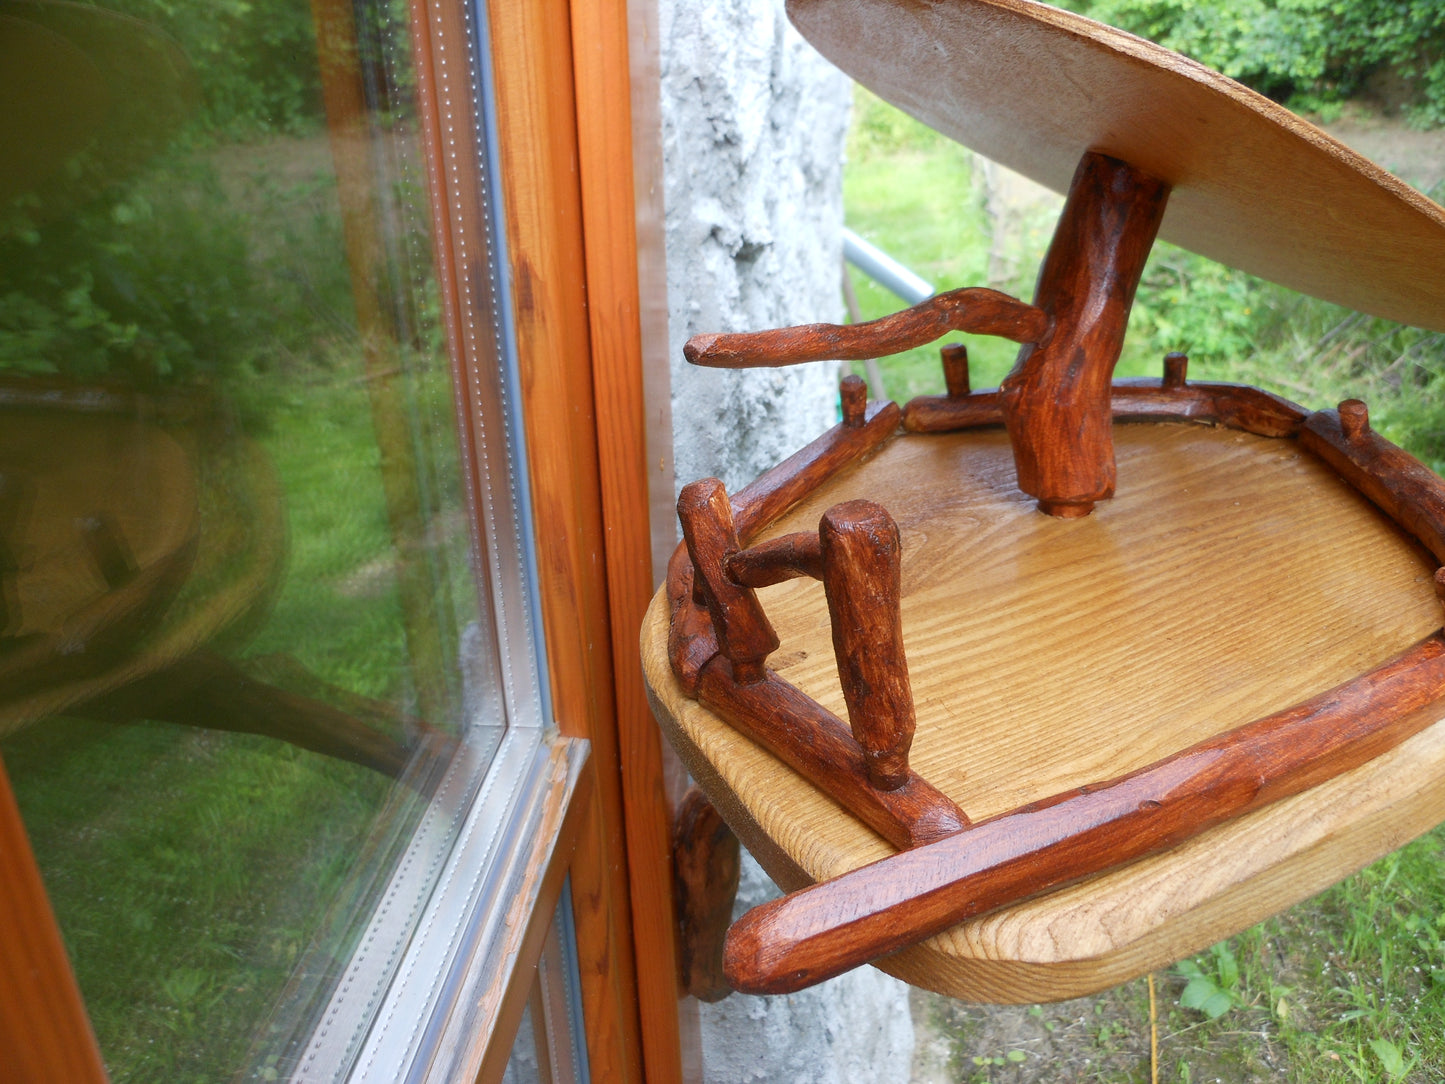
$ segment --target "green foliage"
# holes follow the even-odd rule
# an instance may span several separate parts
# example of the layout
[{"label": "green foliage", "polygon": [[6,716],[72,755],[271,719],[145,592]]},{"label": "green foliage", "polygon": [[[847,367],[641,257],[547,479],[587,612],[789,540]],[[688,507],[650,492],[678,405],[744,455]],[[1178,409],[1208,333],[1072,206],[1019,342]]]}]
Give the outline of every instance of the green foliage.
[{"label": "green foliage", "polygon": [[[1235,956],[1226,942],[1214,946],[1206,956],[1183,961],[1176,966],[1178,974],[1188,980],[1179,998],[1180,1005],[1184,1008],[1198,1011],[1213,1021],[1243,1002],[1239,992],[1240,972]],[[1201,966],[1201,958],[1206,966]]]},{"label": "green foliage", "polygon": [[316,44],[310,5],[296,0],[107,0],[106,6],[158,28],[173,37],[187,57],[200,84],[202,99],[198,121],[203,129],[235,137],[262,131],[293,131],[322,116]]},{"label": "green foliage", "polygon": [[1372,72],[1388,67],[1405,79],[1413,91],[1412,116],[1423,125],[1445,124],[1445,7],[1436,0],[1064,0],[1062,5],[1152,40],[1194,58],[1274,98],[1308,110],[1335,103],[1358,92]]}]

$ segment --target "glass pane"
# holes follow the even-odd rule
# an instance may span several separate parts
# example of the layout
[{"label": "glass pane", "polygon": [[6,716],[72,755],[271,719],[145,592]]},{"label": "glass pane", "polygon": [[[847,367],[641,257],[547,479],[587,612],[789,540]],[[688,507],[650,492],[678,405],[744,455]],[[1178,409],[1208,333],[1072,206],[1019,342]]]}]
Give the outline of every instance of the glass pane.
[{"label": "glass pane", "polygon": [[[358,942],[383,961],[398,958],[448,843],[445,825],[414,841],[433,793],[475,787],[501,732],[503,710],[489,594],[480,593],[431,239],[406,4],[387,0],[109,0],[107,7],[33,0],[6,0],[0,7],[0,78],[9,104],[0,119],[0,745],[111,1074],[116,1081],[205,1081],[285,1077]],[[405,859],[404,893],[391,877]]]}]

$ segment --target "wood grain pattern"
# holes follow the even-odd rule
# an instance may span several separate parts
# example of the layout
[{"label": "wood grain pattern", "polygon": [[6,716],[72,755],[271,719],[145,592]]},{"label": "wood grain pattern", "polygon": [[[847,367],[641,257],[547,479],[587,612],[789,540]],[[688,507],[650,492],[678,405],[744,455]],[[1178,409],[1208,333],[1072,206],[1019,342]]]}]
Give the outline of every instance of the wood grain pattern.
[{"label": "wood grain pattern", "polygon": [[[606,539],[594,396],[583,218],[578,173],[578,138],[570,4],[546,1],[489,8],[507,238],[536,536],[550,541],[539,553],[539,593],[554,713],[563,734],[590,739],[597,780],[570,871],[578,938],[583,1011],[593,1076],[630,1081],[681,1078],[679,1037],[667,1007],[675,1005],[675,965],[671,962],[643,980],[633,928],[616,688],[611,649],[611,613],[605,569]],[[454,106],[473,97],[463,61],[465,11],[432,4],[431,64],[439,89]],[[456,133],[440,132],[433,154],[445,169],[442,208],[483,208],[475,156],[449,142],[464,135],[458,123]],[[452,272],[465,290],[467,274],[480,274],[479,237],[448,221]],[[459,387],[486,386],[501,370],[494,357],[465,355]],[[644,980],[665,993],[645,1052],[640,1007]],[[465,308],[456,321],[463,346],[477,354],[476,339]],[[476,426],[468,411],[462,419],[467,434]],[[474,433],[466,438],[473,450],[481,443]]]},{"label": "wood grain pattern", "polygon": [[[1089,782],[1130,771],[1234,726],[1277,712],[1369,669],[1440,626],[1427,561],[1396,530],[1296,445],[1201,426],[1143,424],[1119,426],[1120,496],[1086,520],[1066,522],[1036,516],[1013,483],[1007,440],[997,429],[899,440],[813,494],[768,530],[782,534],[801,527],[838,500],[884,492],[904,534],[903,615],[919,723],[911,756],[914,768],[977,817],[989,817]],[[1023,1001],[1070,996],[1119,981],[1218,939],[1317,889],[1407,838],[1390,826],[1388,807],[1413,834],[1433,822],[1434,791],[1398,790],[1380,765],[1402,766],[1393,752],[1344,778],[1223,826],[1177,849],[956,928],[881,962],[885,969],[956,996]],[[872,834],[676,688],[662,649],[666,612],[659,600],[649,617],[656,653],[643,653],[654,697],[694,771],[738,832],[786,887],[837,875],[890,853]],[[760,595],[785,644],[772,662],[778,673],[835,712],[842,707],[815,587],[799,580],[769,588]],[[1081,606],[1096,614],[1094,640],[1080,653],[1074,616]],[[967,567],[963,580],[941,583],[927,569]],[[1057,677],[1045,689],[1032,678],[1044,669]],[[1271,817],[1291,827],[1277,835]]]},{"label": "wood grain pattern", "polygon": [[1023,346],[1013,369],[999,386],[999,402],[1013,447],[1020,489],[1037,498],[1041,512],[1071,518],[1089,514],[1095,502],[1113,495],[1116,475],[1112,447],[1111,378],[1122,348],[1135,290],[1167,203],[1168,185],[1125,162],[1090,151],[1081,159],[1040,274],[1034,303],[1049,316],[1049,332],[1040,342]]},{"label": "wood grain pattern", "polygon": [[927,846],[918,847],[748,911],[729,931],[725,959],[727,978],[740,992],[776,994],[804,988],[939,932],[959,922],[1167,848],[1234,817],[1304,790],[1372,759],[1435,721],[1420,712],[1445,700],[1445,638],[1437,634],[1375,670],[1303,704],[1200,743],[1141,770],[1050,797]]},{"label": "wood grain pattern", "polygon": [[915,728],[915,711],[908,676],[900,607],[901,581],[901,541],[896,523],[879,503],[857,499],[828,508],[820,520],[819,534],[824,585],[836,662],[853,737],[862,748],[870,782],[880,790],[895,790],[910,780],[907,756]]},{"label": "wood grain pattern", "polygon": [[93,1032],[4,768],[0,763],[0,912],[5,915],[6,932],[0,939],[0,1076],[12,1084],[49,1084],[56,1081],[78,1084],[102,1084],[108,1079]]},{"label": "wood grain pattern", "polygon": [[679,805],[674,832],[673,867],[679,926],[679,961],[681,986],[692,996],[707,1002],[718,1002],[733,992],[723,973],[723,949],[726,932],[731,920],[741,870],[739,841],[699,787],[691,787]]},{"label": "wood grain pattern", "polygon": [[[631,906],[639,930],[676,929],[670,868],[674,806],[683,796],[683,772],[655,726],[642,685],[636,632],[654,589],[650,519],[648,419],[644,398],[644,333],[635,193],[642,187],[635,181],[628,3],[624,0],[578,0],[570,4],[577,116],[578,162],[587,277],[587,298],[602,504],[619,755]],[[649,1080],[700,1076],[700,1041],[695,1006],[680,1001],[676,983],[679,947],[667,937],[637,937],[639,1011]],[[666,342],[665,312],[658,345]],[[641,178],[657,185],[661,173]],[[671,472],[663,480],[670,496]]]},{"label": "wood grain pattern", "polygon": [[824,360],[866,360],[890,355],[931,343],[951,330],[998,336],[1017,342],[1033,342],[1044,334],[1048,321],[1041,309],[989,288],[967,287],[937,295],[907,309],[876,320],[854,325],[814,324],[755,332],[702,334],[693,337],[684,345],[684,356],[694,365],[725,368],[772,367]]},{"label": "wood grain pattern", "polygon": [[[1142,39],[1032,0],[954,0],[940,5],[897,0],[789,0],[788,13],[808,41],[849,75],[931,127],[1061,193],[1084,150],[1096,150],[1126,161],[1175,187],[1159,236],[1211,258],[1331,301],[1405,323],[1445,330],[1445,292],[1438,290],[1437,269],[1445,263],[1445,210],[1284,108],[1217,73]],[[898,63],[898,57],[930,56],[928,64]]]}]

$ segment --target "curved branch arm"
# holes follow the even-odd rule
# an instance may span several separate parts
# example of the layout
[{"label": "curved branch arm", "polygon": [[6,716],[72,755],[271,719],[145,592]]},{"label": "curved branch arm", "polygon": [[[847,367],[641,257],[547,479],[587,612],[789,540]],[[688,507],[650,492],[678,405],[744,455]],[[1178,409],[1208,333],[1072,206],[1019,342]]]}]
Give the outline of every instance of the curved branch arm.
[{"label": "curved branch arm", "polygon": [[968,287],[946,292],[898,313],[857,325],[816,324],[750,333],[694,335],[683,348],[687,360],[696,365],[725,368],[774,367],[823,360],[863,360],[890,355],[932,342],[951,330],[997,336],[1022,344],[1040,341],[1050,322],[1042,310],[991,288]]}]

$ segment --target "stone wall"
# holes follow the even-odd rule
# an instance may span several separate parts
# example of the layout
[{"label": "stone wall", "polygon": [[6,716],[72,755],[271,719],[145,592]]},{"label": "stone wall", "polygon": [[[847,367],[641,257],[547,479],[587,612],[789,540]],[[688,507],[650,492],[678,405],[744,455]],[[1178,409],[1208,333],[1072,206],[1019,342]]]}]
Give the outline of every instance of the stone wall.
[{"label": "stone wall", "polygon": [[[851,84],[804,43],[784,17],[781,0],[661,0],[659,9],[674,457],[677,484],[718,475],[732,492],[836,422],[838,366],[831,364],[742,372],[696,369],[684,363],[680,347],[692,333],[756,329],[841,318],[841,175]],[[914,1039],[905,986],[869,967],[806,991],[777,999],[735,995],[702,1009],[704,1076],[716,1084],[787,1081],[791,1084],[889,1084],[908,1080]],[[777,894],[776,888],[747,857],[737,913]]]},{"label": "stone wall", "polygon": [[836,418],[836,367],[824,364],[744,372],[695,369],[682,360],[681,345],[697,332],[747,330],[841,318],[841,167],[850,96],[849,81],[814,52],[787,22],[780,0],[659,0],[670,351],[677,484],[715,474],[733,491],[831,425]]}]

